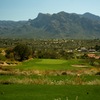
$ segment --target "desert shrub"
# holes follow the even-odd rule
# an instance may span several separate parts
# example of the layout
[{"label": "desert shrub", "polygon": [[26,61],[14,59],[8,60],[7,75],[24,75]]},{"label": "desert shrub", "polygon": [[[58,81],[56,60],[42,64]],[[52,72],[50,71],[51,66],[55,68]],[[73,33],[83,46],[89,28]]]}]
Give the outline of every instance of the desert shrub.
[{"label": "desert shrub", "polygon": [[100,72],[98,72],[94,75],[100,75]]},{"label": "desert shrub", "polygon": [[9,48],[5,51],[6,53],[5,57],[6,55],[6,59],[7,58],[11,60],[14,60],[14,55],[13,48]]},{"label": "desert shrub", "polygon": [[31,47],[30,49],[27,45],[23,44],[17,44],[19,45],[15,46],[14,50],[13,48],[14,52],[14,58],[17,60],[22,61],[28,59],[29,59],[29,58],[31,54]]},{"label": "desert shrub", "polygon": [[6,59],[6,57],[4,55],[0,54],[0,59],[1,61],[5,61]]},{"label": "desert shrub", "polygon": [[2,50],[0,50],[0,53],[2,53]]}]

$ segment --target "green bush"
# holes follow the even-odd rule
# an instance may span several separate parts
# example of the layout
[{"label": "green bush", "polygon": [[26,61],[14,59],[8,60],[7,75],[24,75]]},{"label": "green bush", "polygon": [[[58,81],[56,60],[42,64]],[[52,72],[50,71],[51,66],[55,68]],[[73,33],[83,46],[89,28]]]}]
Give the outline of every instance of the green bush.
[{"label": "green bush", "polygon": [[6,57],[4,55],[0,54],[0,59],[1,61],[5,61],[6,59]]},{"label": "green bush", "polygon": [[5,51],[6,52],[6,56],[5,54],[6,58],[13,60],[14,60],[14,57],[13,48],[10,48]]},{"label": "green bush", "polygon": [[22,61],[28,59],[29,59],[30,55],[31,57],[31,51],[32,53],[31,47],[30,49],[27,45],[23,44],[17,44],[19,45],[15,46],[14,50],[13,48],[14,52],[14,56],[16,60]]}]

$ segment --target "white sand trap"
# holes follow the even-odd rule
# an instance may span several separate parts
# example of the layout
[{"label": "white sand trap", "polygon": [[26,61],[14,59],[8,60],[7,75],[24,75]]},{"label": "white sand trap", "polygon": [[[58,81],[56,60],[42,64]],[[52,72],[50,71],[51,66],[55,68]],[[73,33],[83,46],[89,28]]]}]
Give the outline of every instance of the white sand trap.
[{"label": "white sand trap", "polygon": [[84,68],[88,67],[89,66],[81,65],[72,65],[72,67]]}]

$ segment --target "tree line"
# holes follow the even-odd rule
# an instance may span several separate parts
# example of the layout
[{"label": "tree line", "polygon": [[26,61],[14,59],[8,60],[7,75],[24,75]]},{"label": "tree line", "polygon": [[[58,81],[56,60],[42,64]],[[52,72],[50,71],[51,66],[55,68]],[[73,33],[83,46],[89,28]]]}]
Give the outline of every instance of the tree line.
[{"label": "tree line", "polygon": [[66,59],[70,59],[74,58],[74,53],[72,52],[67,52],[63,50],[49,49],[43,49],[45,50],[41,49],[38,49],[38,50],[33,47],[29,46],[25,44],[20,44],[16,45],[14,48],[10,48],[6,49],[6,55],[5,55],[8,59],[21,61],[26,60],[32,58],[39,58],[54,59],[58,59],[62,58]]},{"label": "tree line", "polygon": [[[0,40],[1,42],[0,44],[5,43],[3,44],[7,47],[4,48],[5,54],[6,55],[2,55],[2,51],[0,48],[0,58],[1,62],[3,59],[3,61],[7,59],[11,60],[22,61],[32,58],[37,58],[54,59],[84,59],[88,60],[91,65],[95,64],[96,60],[94,59],[92,59],[88,58],[87,53],[89,52],[78,52],[78,48],[79,49],[82,47],[86,47],[88,49],[95,49],[98,53],[100,56],[100,46],[99,42],[100,40],[30,40],[32,39],[28,40],[20,40],[18,39],[12,40],[8,42],[6,41],[9,41],[5,39],[4,41]],[[99,63],[99,60],[98,61]]]}]

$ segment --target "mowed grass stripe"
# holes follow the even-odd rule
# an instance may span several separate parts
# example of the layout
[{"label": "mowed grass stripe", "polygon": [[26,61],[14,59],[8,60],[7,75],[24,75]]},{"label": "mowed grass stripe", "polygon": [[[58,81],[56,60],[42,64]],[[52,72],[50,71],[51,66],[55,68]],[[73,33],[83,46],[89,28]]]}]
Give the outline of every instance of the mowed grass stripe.
[{"label": "mowed grass stripe", "polygon": [[100,98],[100,86],[95,86],[97,85],[91,86],[85,85],[85,86],[67,85],[57,85],[59,86],[51,85],[21,85],[15,84],[17,85],[0,85],[0,100],[54,100],[60,98],[60,100],[66,100],[66,96],[68,99],[69,100],[76,100],[76,97],[78,97],[78,100],[99,100]]}]

